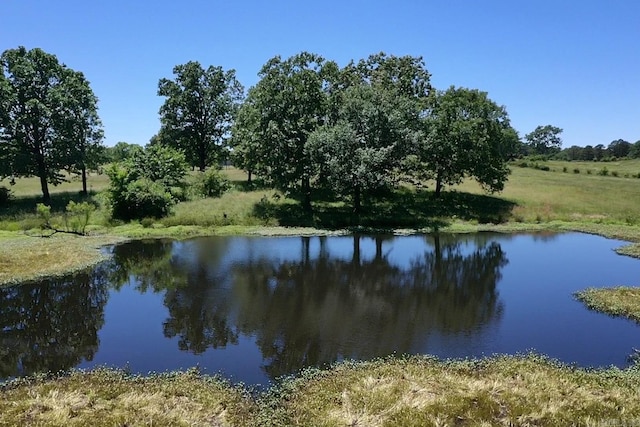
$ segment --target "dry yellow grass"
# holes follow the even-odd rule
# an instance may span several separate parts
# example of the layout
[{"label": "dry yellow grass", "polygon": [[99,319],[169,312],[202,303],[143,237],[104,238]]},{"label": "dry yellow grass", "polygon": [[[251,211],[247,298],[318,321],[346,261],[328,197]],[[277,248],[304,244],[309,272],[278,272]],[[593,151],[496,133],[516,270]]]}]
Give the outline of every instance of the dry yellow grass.
[{"label": "dry yellow grass", "polygon": [[52,380],[40,379],[30,379],[7,385],[0,389],[0,426],[143,426],[235,426],[246,425],[251,417],[254,405],[244,391],[215,378],[202,377],[192,372],[157,375],[144,378],[130,376],[120,372],[105,370],[97,370],[90,373],[75,372],[67,376]]},{"label": "dry yellow grass", "polygon": [[554,426],[601,425],[640,422],[640,372],[633,370],[588,371],[566,367],[536,356],[522,357],[499,357],[478,361],[441,362],[431,358],[417,357],[340,365],[333,370],[293,380],[279,399],[282,405],[278,416],[272,418],[272,425],[315,426],[503,426]]}]

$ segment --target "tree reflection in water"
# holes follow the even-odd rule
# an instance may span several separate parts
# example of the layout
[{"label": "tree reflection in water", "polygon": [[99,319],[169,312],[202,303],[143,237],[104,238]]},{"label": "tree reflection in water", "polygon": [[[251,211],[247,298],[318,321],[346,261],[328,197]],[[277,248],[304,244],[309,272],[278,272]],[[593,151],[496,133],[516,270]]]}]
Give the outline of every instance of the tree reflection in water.
[{"label": "tree reflection in water", "polygon": [[272,378],[312,365],[320,365],[344,358],[367,358],[394,353],[414,352],[426,346],[429,336],[435,333],[445,335],[471,332],[500,317],[501,308],[495,288],[507,259],[496,241],[479,241],[471,252],[465,253],[457,236],[425,236],[434,249],[412,259],[405,268],[391,263],[383,251],[385,236],[375,237],[375,256],[369,259],[362,258],[360,247],[363,237],[354,236],[351,259],[332,257],[325,237],[319,237],[319,252],[312,257],[310,249],[311,237],[301,237],[301,254],[283,261],[263,254],[257,258],[249,256],[219,264],[224,255],[223,239],[211,240],[188,256],[172,260],[172,268],[186,273],[186,286],[173,287],[166,293],[165,302],[170,314],[164,329],[167,337],[179,336],[180,349],[198,353],[236,343],[240,334],[255,336],[264,359],[266,373]]},{"label": "tree reflection in water", "polygon": [[[140,241],[114,247],[111,259],[90,273],[80,274],[71,279],[53,280],[0,289],[0,378],[37,372],[67,369],[93,357],[98,347],[98,332],[104,321],[104,307],[110,291],[131,285],[141,293],[161,293],[169,314],[163,323],[164,336],[177,339],[179,349],[196,354],[238,343],[241,336],[252,337],[262,354],[264,370],[271,379],[311,365],[321,365],[345,358],[365,359],[393,353],[412,353],[429,351],[433,337],[449,337],[478,331],[500,318],[502,308],[495,288],[507,259],[498,243],[482,235],[474,235],[472,244],[466,245],[459,236],[434,235],[423,237],[423,251],[401,261],[389,255],[403,246],[402,237],[386,236],[336,238],[320,237],[276,240],[218,237],[181,242],[161,241]],[[291,247],[299,248],[299,253],[291,253]],[[332,243],[339,242],[340,251]]]},{"label": "tree reflection in water", "polygon": [[83,360],[91,361],[97,351],[99,343],[98,333],[104,322],[104,307],[108,298],[108,288],[105,283],[105,269],[97,268],[93,273],[83,273],[67,278],[46,280],[39,283],[32,283],[0,288],[0,378],[26,375],[41,372],[66,370],[75,366]]}]

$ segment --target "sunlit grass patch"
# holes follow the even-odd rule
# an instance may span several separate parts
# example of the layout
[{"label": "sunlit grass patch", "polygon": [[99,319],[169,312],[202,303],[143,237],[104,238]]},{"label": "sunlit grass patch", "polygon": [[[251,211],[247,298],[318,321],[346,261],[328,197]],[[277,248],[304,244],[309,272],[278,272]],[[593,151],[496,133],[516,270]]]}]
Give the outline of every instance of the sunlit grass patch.
[{"label": "sunlit grass patch", "polygon": [[277,225],[274,218],[256,213],[255,207],[265,200],[272,201],[276,192],[272,190],[258,190],[249,192],[237,191],[229,191],[219,198],[204,198],[180,203],[175,207],[171,216],[159,221],[166,226],[182,225],[215,226],[238,225]]},{"label": "sunlit grass patch", "polygon": [[14,426],[25,425],[66,426],[130,426],[147,425],[170,426],[238,426],[248,425],[255,406],[244,391],[216,378],[201,376],[194,372],[153,375],[147,377],[131,376],[122,372],[102,369],[88,373],[76,372],[55,379],[33,378],[13,382],[0,388],[0,425]]},{"label": "sunlit grass patch", "polygon": [[105,258],[100,250],[102,246],[120,241],[119,237],[109,236],[80,236],[61,234],[56,234],[47,238],[23,235],[17,233],[5,232],[0,235],[0,285],[3,285],[48,277],[65,275],[71,272],[87,268]]},{"label": "sunlit grass patch", "polygon": [[261,402],[264,409],[271,414],[268,425],[288,426],[293,425],[335,426],[356,425],[376,426],[505,425],[533,425],[556,426],[594,425],[599,422],[640,421],[640,372],[636,369],[624,370],[589,371],[571,368],[538,356],[515,357],[507,356],[475,361],[440,361],[427,357],[416,356],[403,359],[387,359],[370,362],[355,362],[343,363],[328,371],[308,371],[299,378],[288,381]]},{"label": "sunlit grass patch", "polygon": [[640,288],[636,287],[622,287],[602,288],[590,288],[576,293],[575,295],[578,300],[583,302],[588,308],[615,316],[622,316],[640,322]]},{"label": "sunlit grass patch", "polygon": [[[15,197],[34,196],[41,196],[41,186],[39,177],[17,178],[14,185],[11,184],[9,179],[0,180],[0,186],[4,186],[10,189]],[[67,181],[55,186],[49,184],[49,190],[52,195],[64,192],[78,192],[82,190],[82,183],[79,176],[62,172]],[[107,188],[109,184],[109,177],[105,174],[98,174],[94,172],[88,174],[87,179],[87,190],[96,192],[101,191]]]}]

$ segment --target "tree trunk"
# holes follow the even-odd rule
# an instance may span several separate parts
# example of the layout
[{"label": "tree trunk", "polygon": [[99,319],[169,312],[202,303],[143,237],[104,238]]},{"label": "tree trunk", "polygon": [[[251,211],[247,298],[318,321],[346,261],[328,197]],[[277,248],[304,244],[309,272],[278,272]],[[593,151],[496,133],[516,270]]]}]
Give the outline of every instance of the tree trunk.
[{"label": "tree trunk", "polygon": [[86,167],[83,162],[82,166],[81,164],[82,185],[82,190],[81,194],[84,196],[86,196],[88,194],[87,189],[87,180]]},{"label": "tree trunk", "polygon": [[361,262],[360,245],[360,236],[358,235],[354,235],[353,238],[353,246],[354,246],[353,250],[352,263],[356,266],[360,266]]},{"label": "tree trunk", "polygon": [[40,181],[43,198],[43,203],[50,206],[50,195],[48,187],[47,176],[47,170],[46,166],[45,161],[42,155],[38,155],[36,160],[37,164],[38,174]]},{"label": "tree trunk", "polygon": [[438,172],[436,179],[435,197],[438,198],[440,197],[443,185],[442,182],[442,178],[440,172]]},{"label": "tree trunk", "polygon": [[353,211],[356,216],[359,216],[361,212],[361,193],[359,185],[354,186],[354,202]]},{"label": "tree trunk", "polygon": [[248,175],[248,179],[247,182],[249,186],[252,184],[252,171],[250,170],[247,171]]},{"label": "tree trunk", "polygon": [[197,145],[197,149],[198,165],[200,172],[204,172],[206,168],[207,164],[206,165],[207,155],[206,144],[201,140],[199,144]]},{"label": "tree trunk", "polygon": [[303,201],[303,209],[307,212],[311,212],[312,210],[311,199],[311,195],[310,178],[306,177],[302,179]]}]

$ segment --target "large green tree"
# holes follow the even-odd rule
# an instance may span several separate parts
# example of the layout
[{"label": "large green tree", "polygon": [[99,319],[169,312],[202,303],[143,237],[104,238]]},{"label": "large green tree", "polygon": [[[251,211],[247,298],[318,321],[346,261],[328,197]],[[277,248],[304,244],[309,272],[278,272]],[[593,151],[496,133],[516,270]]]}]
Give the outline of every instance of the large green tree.
[{"label": "large green tree", "polygon": [[221,67],[211,66],[205,69],[195,60],[173,68],[174,80],[164,78],[159,81],[157,94],[166,98],[160,109],[162,142],[182,150],[191,164],[204,171],[206,167],[218,163],[222,158],[225,151],[230,128],[236,111],[244,94],[244,89],[235,76],[235,70],[224,71]]},{"label": "large green tree", "polygon": [[436,183],[435,196],[439,196],[444,186],[458,184],[466,177],[473,177],[487,190],[493,192],[502,190],[509,172],[507,161],[517,151],[519,142],[516,131],[511,127],[506,110],[488,98],[487,93],[476,90],[452,87],[436,94],[430,110],[422,120],[422,137],[417,140],[415,155],[417,163],[413,165],[413,171],[419,179],[434,179]]},{"label": "large green tree", "polygon": [[311,134],[309,146],[319,164],[323,165],[323,172],[328,182],[339,196],[352,198],[354,214],[360,213],[363,196],[370,192],[391,186],[396,180],[396,172],[402,158],[405,154],[412,134],[407,122],[407,109],[411,110],[413,106],[394,92],[365,84],[350,86],[342,94],[342,99],[338,114],[338,122],[334,125],[325,125]]},{"label": "large green tree", "polygon": [[261,79],[249,93],[250,108],[255,108],[257,112],[255,127],[260,144],[257,148],[259,160],[258,167],[260,175],[270,181],[279,189],[300,194],[305,209],[311,210],[312,181],[317,171],[307,144],[309,135],[325,122],[327,107],[327,80],[324,73],[327,63],[321,56],[307,52],[303,52],[284,60],[279,56],[274,57],[264,65],[259,74]]},{"label": "large green tree", "polygon": [[550,125],[546,125],[544,126],[537,126],[532,132],[525,135],[525,139],[531,153],[543,155],[553,154],[559,152],[561,148],[562,142],[560,135],[563,130],[558,127]]},{"label": "large green tree", "polygon": [[251,185],[254,172],[259,168],[260,160],[261,135],[259,131],[260,118],[259,113],[255,105],[255,99],[252,95],[253,88],[249,90],[247,98],[243,103],[238,112],[231,133],[232,159],[233,165],[246,171],[248,176],[248,184]]},{"label": "large green tree", "polygon": [[66,139],[70,149],[69,153],[70,157],[68,168],[73,172],[80,174],[82,183],[82,194],[87,195],[87,169],[95,169],[106,160],[106,151],[102,143],[104,134],[102,128],[102,124],[97,113],[97,99],[84,76],[81,72],[67,70],[68,76],[65,83],[66,93],[60,115],[61,119],[61,136]]},{"label": "large green tree", "polygon": [[85,165],[92,147],[99,145],[101,140],[100,124],[96,111],[96,99],[81,73],[75,72],[59,62],[55,56],[37,48],[30,50],[21,47],[4,51],[0,60],[0,176],[39,176],[44,203],[49,203],[50,199],[48,184],[56,185],[64,180],[61,170]]}]

